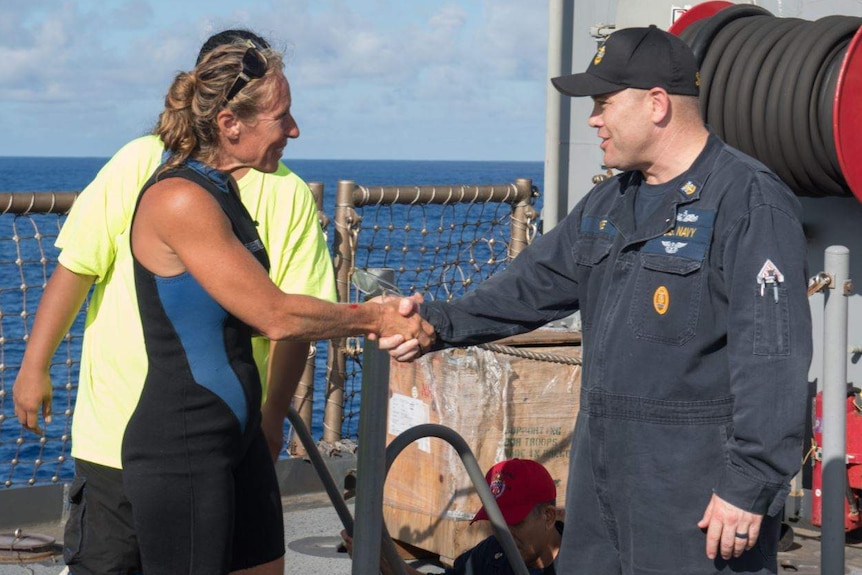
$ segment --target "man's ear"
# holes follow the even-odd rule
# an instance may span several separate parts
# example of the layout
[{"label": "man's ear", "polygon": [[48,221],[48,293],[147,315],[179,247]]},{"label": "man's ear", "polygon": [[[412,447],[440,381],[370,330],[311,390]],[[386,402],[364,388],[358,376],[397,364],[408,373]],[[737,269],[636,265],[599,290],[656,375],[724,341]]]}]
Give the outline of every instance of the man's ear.
[{"label": "man's ear", "polygon": [[556,506],[548,504],[543,509],[543,516],[545,519],[547,524],[553,527],[556,522]]},{"label": "man's ear", "polygon": [[234,112],[228,109],[223,109],[218,114],[216,119],[219,130],[227,139],[232,141],[238,139],[241,131],[241,123]]},{"label": "man's ear", "polygon": [[670,97],[665,89],[656,87],[649,90],[649,96],[653,123],[657,124],[661,124],[670,119],[670,108],[671,104]]}]

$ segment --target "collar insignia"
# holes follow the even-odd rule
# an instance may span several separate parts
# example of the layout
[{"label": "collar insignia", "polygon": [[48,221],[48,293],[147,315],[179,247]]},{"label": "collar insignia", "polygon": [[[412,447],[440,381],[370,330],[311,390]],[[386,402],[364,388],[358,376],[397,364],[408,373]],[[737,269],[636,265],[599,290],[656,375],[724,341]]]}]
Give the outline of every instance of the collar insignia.
[{"label": "collar insignia", "polygon": [[693,195],[697,190],[697,185],[693,182],[689,180],[680,188],[682,192],[689,196]]}]

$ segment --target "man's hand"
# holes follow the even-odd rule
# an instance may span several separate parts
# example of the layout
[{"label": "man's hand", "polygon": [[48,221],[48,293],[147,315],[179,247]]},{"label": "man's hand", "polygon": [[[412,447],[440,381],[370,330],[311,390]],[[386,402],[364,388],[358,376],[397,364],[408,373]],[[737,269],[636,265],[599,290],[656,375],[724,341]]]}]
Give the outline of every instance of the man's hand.
[{"label": "man's hand", "polygon": [[39,412],[41,411],[45,424],[51,423],[52,409],[52,386],[50,376],[46,371],[36,370],[27,370],[22,366],[15,381],[13,388],[13,400],[15,413],[20,423],[27,429],[41,435],[43,431],[39,425]]},{"label": "man's hand", "polygon": [[[389,352],[390,356],[398,361],[403,362],[411,361],[419,358],[428,348],[428,346],[422,346],[417,338],[405,340],[394,337],[386,337],[379,340],[378,345],[379,349]],[[419,306],[424,300],[423,295],[416,293],[407,298],[402,298],[399,302],[398,312],[405,317],[418,316]],[[432,343],[436,338],[436,333],[433,327],[423,320],[423,324],[429,328]]]},{"label": "man's hand", "polygon": [[399,361],[410,361],[419,357],[428,350],[436,338],[436,333],[432,325],[421,318],[418,313],[419,305],[424,299],[421,294],[414,294],[408,297],[399,298],[396,303],[390,298],[375,297],[372,301],[389,306],[396,305],[397,313],[403,318],[417,322],[419,329],[415,337],[406,337],[401,334],[381,335],[377,339],[380,350],[389,351],[390,355]]},{"label": "man's hand", "polygon": [[732,557],[738,557],[745,551],[753,548],[758,539],[763,516],[745,511],[727,502],[713,494],[702,518],[697,524],[699,528],[706,529],[706,554],[708,558],[715,559],[719,554],[724,560],[728,560]]},{"label": "man's hand", "polygon": [[340,535],[342,538],[345,549],[351,559],[352,559],[353,549],[353,538],[349,535],[348,535],[346,530],[341,530]]}]

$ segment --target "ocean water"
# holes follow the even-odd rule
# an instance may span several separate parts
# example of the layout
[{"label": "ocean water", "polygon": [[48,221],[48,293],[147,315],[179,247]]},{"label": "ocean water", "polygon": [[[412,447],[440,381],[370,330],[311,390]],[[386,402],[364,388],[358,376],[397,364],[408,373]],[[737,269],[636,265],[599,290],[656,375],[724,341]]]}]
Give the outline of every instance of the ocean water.
[{"label": "ocean water", "polygon": [[[21,278],[1,277],[0,282],[0,336],[6,338],[0,357],[0,485],[23,486],[33,479],[38,483],[69,480],[74,469],[68,458],[68,442],[64,443],[59,438],[69,434],[68,419],[61,414],[73,408],[75,389],[54,388],[54,422],[47,429],[48,442],[40,442],[34,435],[22,432],[15,418],[11,399],[12,388],[24,345],[18,340],[26,327],[20,317],[20,303],[10,303],[21,298],[14,292]],[[286,160],[287,165],[308,182],[322,182],[324,186],[324,210],[333,220],[338,180],[351,180],[365,186],[415,185],[492,184],[512,183],[518,178],[530,178],[541,192],[535,206],[541,210],[543,162],[400,161],[366,160]],[[107,158],[0,158],[0,191],[75,191],[83,189],[105,163]],[[39,259],[43,250],[49,259],[56,259],[56,251],[51,248],[54,238],[16,243],[7,240],[15,233],[22,235],[32,232],[10,215],[0,216],[0,262],[10,262],[16,258]],[[312,424],[312,434],[317,440],[322,433],[326,349],[324,344],[319,344],[315,378],[315,407]],[[77,355],[80,349],[80,340],[72,340],[68,346],[61,346],[61,360],[52,372],[55,383],[72,377],[77,382]],[[40,284],[45,280],[38,268],[31,268],[23,283],[35,287],[27,292],[30,299],[41,296]],[[56,218],[52,216],[35,216],[40,231],[56,234]],[[344,428],[345,436],[355,436],[358,418],[351,417]],[[358,397],[352,397],[350,411],[358,410]],[[73,331],[80,334],[83,328],[80,317]],[[49,275],[55,264],[49,263],[44,274]],[[34,468],[32,461],[39,459],[45,463]],[[328,234],[331,243],[334,234],[331,222]],[[17,457],[23,463],[15,465],[11,462]]]}]

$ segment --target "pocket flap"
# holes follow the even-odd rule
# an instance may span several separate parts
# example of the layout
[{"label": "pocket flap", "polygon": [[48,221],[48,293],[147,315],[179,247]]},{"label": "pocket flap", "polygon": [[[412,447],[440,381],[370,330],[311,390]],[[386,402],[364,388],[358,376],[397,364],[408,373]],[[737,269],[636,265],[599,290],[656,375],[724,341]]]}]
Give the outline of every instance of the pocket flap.
[{"label": "pocket flap", "polygon": [[682,257],[665,255],[641,253],[643,267],[655,271],[669,273],[680,275],[687,275],[699,269],[702,265],[702,261]]},{"label": "pocket flap", "polygon": [[612,239],[605,237],[593,237],[587,236],[579,238],[573,248],[575,262],[581,265],[594,266],[604,259],[610,252],[612,245]]}]

